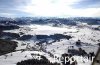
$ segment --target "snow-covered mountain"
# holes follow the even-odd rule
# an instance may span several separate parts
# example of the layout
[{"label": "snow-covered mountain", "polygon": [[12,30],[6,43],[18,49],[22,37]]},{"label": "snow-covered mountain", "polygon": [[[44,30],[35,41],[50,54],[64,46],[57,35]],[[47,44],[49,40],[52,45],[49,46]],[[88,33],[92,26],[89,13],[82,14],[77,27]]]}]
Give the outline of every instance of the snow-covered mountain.
[{"label": "snow-covered mountain", "polygon": [[77,17],[73,18],[75,17],[71,18],[73,17],[69,18],[47,18],[43,17],[45,18],[41,17],[40,18],[34,17],[28,17],[14,18],[10,18],[0,17],[0,23],[3,24],[15,24],[20,25],[33,24],[51,24],[51,23],[55,26],[63,24],[66,25],[75,25],[80,22],[83,23],[81,22],[86,23],[90,25],[99,25],[100,23],[100,18],[96,18],[86,17]]},{"label": "snow-covered mountain", "polygon": [[[12,41],[16,41],[18,46],[19,47],[16,47],[15,51],[2,55],[0,55],[0,64],[3,65],[17,65],[17,63],[22,61],[24,60],[33,59],[33,56],[40,55],[42,55],[46,57],[49,61],[53,63],[56,62],[61,64],[60,60],[58,59],[55,60],[54,57],[59,58],[64,54],[71,54],[74,59],[75,60],[77,61],[77,65],[83,65],[88,64],[86,65],[91,65],[92,62],[90,58],[92,57],[90,56],[91,54],[93,58],[94,57],[98,49],[100,41],[100,27],[99,23],[100,19],[98,18],[63,18],[41,18],[16,18],[12,20],[13,19],[7,19],[4,21],[5,18],[0,18],[0,23],[1,23],[6,26],[7,26],[7,24],[11,25],[10,23],[14,22],[13,23],[12,25],[18,26],[18,28],[10,29],[10,30],[8,29],[0,31],[0,38],[5,40]],[[4,23],[8,21],[8,23]],[[1,49],[0,52],[1,54]]]}]

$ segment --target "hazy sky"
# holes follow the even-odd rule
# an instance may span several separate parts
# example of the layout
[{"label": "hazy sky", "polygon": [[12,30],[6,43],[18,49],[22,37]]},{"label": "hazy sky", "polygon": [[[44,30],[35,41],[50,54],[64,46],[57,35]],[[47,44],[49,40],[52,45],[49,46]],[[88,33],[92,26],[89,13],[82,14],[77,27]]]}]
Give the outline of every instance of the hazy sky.
[{"label": "hazy sky", "polygon": [[36,16],[41,16],[46,17],[44,16],[48,17],[46,16],[53,17],[51,16],[56,17],[56,16],[59,17],[100,17],[100,0],[0,0],[0,16],[7,16],[14,17],[18,17],[25,16],[23,17]]}]

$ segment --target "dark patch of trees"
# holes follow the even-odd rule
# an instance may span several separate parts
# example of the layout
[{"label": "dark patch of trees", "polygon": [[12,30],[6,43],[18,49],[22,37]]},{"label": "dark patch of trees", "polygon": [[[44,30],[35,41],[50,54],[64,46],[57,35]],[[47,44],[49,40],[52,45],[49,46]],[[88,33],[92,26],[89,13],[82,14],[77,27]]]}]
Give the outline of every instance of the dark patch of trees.
[{"label": "dark patch of trees", "polygon": [[[41,45],[42,43],[46,43],[49,44],[53,43],[57,41],[60,41],[61,39],[65,39],[69,40],[71,37],[72,39],[72,37],[68,35],[59,34],[55,34],[53,35],[48,35],[50,36],[46,35],[36,35],[36,38],[39,42],[36,44]],[[52,42],[48,42],[49,40],[48,39],[54,40]]]},{"label": "dark patch of trees", "polygon": [[87,56],[87,52],[81,48],[79,48],[79,55],[85,56],[86,54]]},{"label": "dark patch of trees", "polygon": [[16,33],[5,32],[1,32],[0,34],[0,38],[2,38],[8,40],[15,39],[20,37],[20,35]]},{"label": "dark patch of trees", "polygon": [[51,63],[45,56],[41,56],[41,59],[40,60],[36,59],[30,59],[22,61],[17,63],[16,65],[61,65],[58,63]]},{"label": "dark patch of trees", "polygon": [[68,39],[73,38],[71,36],[60,34],[55,34],[53,35],[48,35],[50,36],[46,35],[36,35],[36,36],[38,40],[43,39],[47,40],[45,39],[49,38],[55,40],[66,39],[70,40]]},{"label": "dark patch of trees", "polygon": [[72,49],[68,49],[68,53],[72,54],[73,55],[86,56],[87,54],[87,52],[81,48],[78,49],[80,50]]},{"label": "dark patch of trees", "polygon": [[34,36],[32,35],[24,35],[20,37],[19,36],[18,40],[28,40],[32,38]]},{"label": "dark patch of trees", "polygon": [[79,39],[77,42],[76,40],[76,45],[79,46],[81,46],[81,41]]},{"label": "dark patch of trees", "polygon": [[96,44],[100,47],[100,43]]},{"label": "dark patch of trees", "polygon": [[88,57],[89,60],[93,61],[93,57],[95,56],[94,52],[89,52]]},{"label": "dark patch of trees", "polygon": [[94,30],[100,30],[100,28],[94,28]]},{"label": "dark patch of trees", "polygon": [[0,25],[0,30],[10,30],[15,29],[19,29],[19,26],[15,25]]},{"label": "dark patch of trees", "polygon": [[69,53],[73,55],[79,55],[79,51],[75,49],[68,49],[68,53]]},{"label": "dark patch of trees", "polygon": [[11,41],[0,39],[0,55],[1,55],[9,53],[14,52],[17,46],[17,42],[13,41]]}]

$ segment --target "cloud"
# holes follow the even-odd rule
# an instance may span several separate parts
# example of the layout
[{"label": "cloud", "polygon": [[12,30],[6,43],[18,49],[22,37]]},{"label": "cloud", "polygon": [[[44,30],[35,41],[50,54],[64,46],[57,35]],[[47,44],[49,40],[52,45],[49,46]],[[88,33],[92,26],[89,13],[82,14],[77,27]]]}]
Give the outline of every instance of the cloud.
[{"label": "cloud", "polygon": [[77,8],[83,8],[81,9],[86,8],[100,8],[100,0],[80,0],[80,1],[72,5],[72,7]]},{"label": "cloud", "polygon": [[0,16],[12,16],[10,17],[14,16],[12,17],[20,16],[18,17],[23,16],[29,16],[30,14],[25,13],[27,12],[22,12],[20,8],[20,7],[24,7],[28,5],[30,1],[28,0],[0,0]]},{"label": "cloud", "polygon": [[15,17],[15,15],[11,13],[0,13],[1,16],[4,17]]},{"label": "cloud", "polygon": [[[97,13],[100,13],[100,8],[98,7],[99,8],[95,7],[89,7],[91,6],[96,6],[100,4],[93,4],[93,0],[83,0],[85,1],[81,0],[8,0],[10,1],[6,0],[0,0],[0,14],[5,13],[12,14],[14,16],[44,16],[53,17],[51,16],[56,17],[79,17],[77,16],[86,17],[100,17],[100,15]],[[97,2],[94,3],[99,3],[98,0],[97,1]],[[88,3],[90,4],[85,4]],[[88,7],[86,7],[87,5]],[[81,7],[78,7],[79,6]],[[82,7],[84,8],[81,8]]]},{"label": "cloud", "polygon": [[100,12],[100,8],[87,8],[83,9],[79,8],[80,9],[74,8],[70,5],[72,5],[76,3],[80,2],[80,0],[56,0],[56,1],[52,3],[52,0],[40,0],[42,1],[38,0],[35,0],[31,2],[32,3],[24,7],[22,11],[29,13],[36,16],[55,16],[62,17],[66,17],[70,16],[68,17],[72,16],[70,17],[74,16],[73,17],[77,16],[86,17],[96,17],[100,16],[95,14],[98,12]]},{"label": "cloud", "polygon": [[28,4],[30,1],[28,0],[0,0],[0,8],[15,8],[16,6],[16,8],[20,6],[24,6]]}]

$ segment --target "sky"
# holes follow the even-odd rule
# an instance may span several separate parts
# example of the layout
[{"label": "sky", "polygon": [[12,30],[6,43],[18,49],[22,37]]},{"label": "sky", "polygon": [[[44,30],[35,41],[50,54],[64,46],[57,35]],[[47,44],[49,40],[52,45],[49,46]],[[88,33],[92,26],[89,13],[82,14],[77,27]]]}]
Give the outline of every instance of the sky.
[{"label": "sky", "polygon": [[0,16],[7,17],[35,17],[37,16],[42,17],[40,16],[47,17],[100,17],[100,0],[0,0]]}]

